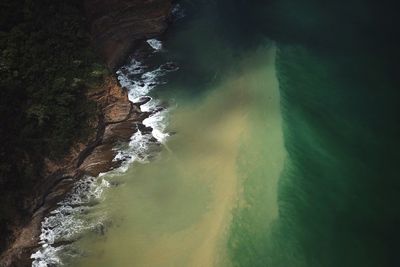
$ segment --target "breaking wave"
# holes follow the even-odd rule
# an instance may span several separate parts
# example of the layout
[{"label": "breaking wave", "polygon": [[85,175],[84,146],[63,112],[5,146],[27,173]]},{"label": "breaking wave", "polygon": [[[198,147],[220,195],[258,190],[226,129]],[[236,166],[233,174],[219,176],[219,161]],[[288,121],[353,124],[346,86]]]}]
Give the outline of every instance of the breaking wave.
[{"label": "breaking wave", "polygon": [[[57,208],[50,213],[42,222],[40,240],[40,249],[31,255],[33,267],[59,266],[70,259],[83,253],[75,248],[73,242],[88,231],[103,233],[107,218],[107,214],[100,214],[95,208],[97,203],[104,197],[103,192],[109,188],[112,177],[127,171],[132,162],[146,163],[158,155],[161,145],[167,141],[169,135],[166,131],[168,116],[168,108],[161,105],[160,101],[147,96],[156,86],[166,82],[164,77],[167,73],[178,70],[178,66],[174,63],[170,62],[154,67],[150,67],[137,60],[133,59],[130,63],[122,67],[116,73],[121,86],[127,89],[130,101],[134,103],[145,103],[141,105],[141,110],[150,114],[143,122],[144,127],[151,127],[151,132],[139,128],[131,138],[129,143],[116,148],[117,152],[114,161],[122,162],[120,167],[109,172],[101,174],[97,177],[85,177],[76,183],[72,190],[65,199],[57,204]],[[155,39],[151,39],[146,42],[156,51],[162,50],[162,43]]]},{"label": "breaking wave", "polygon": [[147,42],[154,50],[159,51],[162,49],[162,42],[156,39],[151,39],[147,40]]}]

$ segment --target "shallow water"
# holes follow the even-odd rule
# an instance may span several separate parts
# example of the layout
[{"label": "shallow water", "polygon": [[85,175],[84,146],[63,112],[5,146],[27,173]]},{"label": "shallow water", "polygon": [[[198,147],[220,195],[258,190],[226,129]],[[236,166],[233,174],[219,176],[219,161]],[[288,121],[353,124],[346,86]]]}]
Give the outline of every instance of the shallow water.
[{"label": "shallow water", "polygon": [[[227,241],[233,210],[241,196],[243,189],[242,184],[256,168],[262,168],[261,172],[266,174],[270,187],[266,189],[271,220],[277,216],[276,192],[277,180],[283,167],[284,152],[280,117],[278,88],[274,70],[274,48],[263,47],[242,60],[237,61],[238,67],[215,84],[210,86],[203,95],[194,101],[184,98],[174,97],[176,106],[170,113],[170,124],[168,128],[177,133],[169,138],[161,154],[149,164],[133,164],[125,174],[110,179],[121,181],[121,186],[109,189],[104,195],[106,200],[97,206],[97,209],[106,210],[112,223],[103,236],[87,235],[78,243],[88,255],[72,266],[231,266],[227,252]],[[252,166],[247,166],[250,159]]]},{"label": "shallow water", "polygon": [[[163,49],[156,52],[148,61],[140,63],[133,61],[126,68],[136,75],[136,67],[173,61],[180,67],[177,71],[160,75],[157,71],[147,70],[161,77],[152,79],[159,81],[157,86],[136,86],[141,83],[121,77],[122,83],[131,89],[130,94],[132,100],[151,91],[154,103],[162,103],[169,107],[157,116],[157,129],[163,132],[161,152],[147,151],[154,158],[143,163],[134,162],[123,175],[107,174],[101,177],[112,185],[102,195],[103,200],[92,208],[86,217],[94,217],[100,214],[106,214],[92,232],[87,230],[73,246],[80,256],[71,258],[64,254],[61,258],[68,266],[155,266],[171,267],[188,266],[233,266],[229,245],[234,211],[254,204],[243,198],[246,183],[261,185],[264,194],[263,217],[269,226],[278,217],[277,192],[277,183],[284,164],[285,153],[281,120],[279,91],[275,70],[275,46],[265,39],[256,49],[237,54],[235,50],[224,46],[225,41],[215,27],[210,27],[217,17],[211,12],[206,15],[194,16],[182,23],[177,25],[162,44]],[[254,222],[261,227],[262,221]],[[214,42],[203,42],[210,39]]]},{"label": "shallow water", "polygon": [[[399,178],[397,172],[399,144],[398,86],[392,76],[395,52],[389,40],[376,38],[372,33],[384,38],[385,28],[380,29],[369,20],[379,20],[384,26],[387,21],[375,13],[374,5],[354,0],[345,5],[331,2],[328,9],[317,1],[309,0],[301,4],[289,0],[263,1],[204,1],[183,1],[188,9],[173,26],[161,44],[156,39],[148,42],[156,51],[151,64],[177,63],[179,70],[160,74],[157,67],[148,69],[142,80],[158,80],[155,87],[152,81],[130,93],[132,99],[151,92],[153,99],[146,110],[161,104],[169,107],[147,122],[157,128],[152,132],[162,144],[161,149],[133,146],[120,155],[125,156],[138,150],[142,151],[123,175],[108,174],[102,177],[111,185],[101,194],[104,199],[76,218],[92,222],[73,247],[81,255],[64,261],[68,266],[202,266],[206,267],[217,266],[275,267],[398,266],[398,248],[400,212],[398,205]],[[144,144],[144,137],[139,134],[131,143]],[[140,82],[124,80],[136,87]]]}]

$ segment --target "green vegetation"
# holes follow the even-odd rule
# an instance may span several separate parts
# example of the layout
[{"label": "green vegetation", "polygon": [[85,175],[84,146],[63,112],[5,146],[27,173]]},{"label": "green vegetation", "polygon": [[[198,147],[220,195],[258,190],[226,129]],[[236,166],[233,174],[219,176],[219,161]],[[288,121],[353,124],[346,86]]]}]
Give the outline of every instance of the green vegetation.
[{"label": "green vegetation", "polygon": [[[83,139],[88,135],[88,123],[95,112],[96,105],[88,101],[84,94],[89,88],[101,82],[108,72],[92,50],[84,19],[82,1],[76,0],[61,1],[57,0],[7,0],[0,3],[0,186],[0,235],[3,242],[8,220],[16,220],[15,216],[23,210],[22,200],[24,195],[39,177],[38,172],[45,156],[54,159],[62,157],[76,140]],[[0,250],[3,245],[0,241]]]}]

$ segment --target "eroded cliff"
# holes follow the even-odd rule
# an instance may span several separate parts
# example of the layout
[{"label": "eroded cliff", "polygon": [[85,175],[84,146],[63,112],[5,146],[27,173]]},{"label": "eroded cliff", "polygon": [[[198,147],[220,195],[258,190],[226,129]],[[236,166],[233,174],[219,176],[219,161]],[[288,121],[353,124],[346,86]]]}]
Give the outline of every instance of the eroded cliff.
[{"label": "eroded cliff", "polygon": [[138,44],[138,40],[152,37],[159,34],[165,30],[167,26],[167,19],[170,13],[171,7],[171,0],[85,0],[85,9],[87,16],[94,45],[105,60],[108,67],[114,70],[124,61],[126,54]]},{"label": "eroded cliff", "polygon": [[[115,0],[111,1],[101,0],[86,0],[82,6],[82,13],[86,15],[85,23],[90,33],[91,46],[84,43],[74,44],[74,38],[69,38],[70,43],[85,51],[95,50],[103,59],[111,74],[105,73],[96,61],[75,59],[71,57],[65,61],[65,65],[74,72],[79,72],[83,66],[94,64],[95,69],[88,69],[88,77],[71,78],[71,85],[67,77],[49,76],[57,82],[62,81],[62,85],[65,91],[72,86],[82,88],[84,97],[90,102],[96,104],[97,108],[91,109],[92,115],[88,126],[89,130],[77,128],[76,131],[87,131],[90,135],[85,139],[76,140],[64,157],[56,159],[48,155],[33,154],[21,151],[29,160],[21,160],[18,166],[25,164],[37,166],[34,177],[22,177],[14,183],[20,181],[29,182],[29,189],[26,185],[23,191],[14,186],[10,179],[1,176],[0,182],[8,183],[7,187],[2,188],[1,194],[9,194],[8,198],[20,204],[18,210],[14,210],[3,225],[0,219],[0,231],[2,242],[0,242],[0,266],[31,266],[30,254],[38,247],[38,237],[40,233],[40,224],[43,218],[69,191],[75,182],[86,174],[94,176],[118,166],[119,162],[113,160],[116,154],[113,148],[117,142],[126,142],[139,127],[145,128],[141,123],[149,114],[140,111],[140,104],[132,104],[128,99],[127,92],[120,86],[113,73],[115,69],[119,67],[133,50],[142,43],[145,38],[150,38],[162,33],[166,28],[171,6],[171,0],[150,0],[146,1],[132,0]],[[2,57],[1,69],[11,73],[12,78],[7,86],[12,86],[19,73],[5,65]],[[50,57],[58,58],[59,54],[50,54],[46,63],[50,63],[49,68],[57,70],[59,62]],[[57,12],[53,12],[52,7],[43,5],[44,9],[49,8],[47,14],[56,16]],[[77,108],[74,104],[66,104],[65,109],[73,110]],[[86,34],[78,27],[77,31],[71,32],[80,36]],[[6,141],[15,138],[10,134],[4,137]],[[50,29],[50,35],[57,35],[61,34]],[[15,33],[10,27],[10,33],[6,32],[4,36]],[[12,21],[5,21],[12,26]],[[22,56],[29,52],[22,51]],[[32,103],[28,98],[27,104]],[[57,46],[56,40],[52,42]],[[16,220],[11,220],[14,215]],[[69,8],[67,4],[63,8]],[[51,130],[51,125],[47,127]]]},{"label": "eroded cliff", "polygon": [[71,190],[74,183],[85,175],[96,176],[100,173],[117,167],[120,163],[113,160],[117,152],[113,149],[116,143],[128,141],[134,132],[142,125],[142,121],[149,115],[140,111],[139,104],[134,104],[129,101],[126,91],[121,89],[115,78],[110,77],[98,88],[88,93],[87,97],[95,101],[100,111],[92,126],[96,130],[87,143],[76,142],[64,159],[56,162],[46,158],[42,175],[43,179],[35,185],[30,196],[26,200],[30,202],[28,213],[32,214],[28,224],[14,227],[14,240],[1,257],[0,266],[29,266],[31,262],[29,258],[33,250],[38,247],[40,228],[40,224],[44,216],[55,207],[56,203],[62,200],[67,193]]}]

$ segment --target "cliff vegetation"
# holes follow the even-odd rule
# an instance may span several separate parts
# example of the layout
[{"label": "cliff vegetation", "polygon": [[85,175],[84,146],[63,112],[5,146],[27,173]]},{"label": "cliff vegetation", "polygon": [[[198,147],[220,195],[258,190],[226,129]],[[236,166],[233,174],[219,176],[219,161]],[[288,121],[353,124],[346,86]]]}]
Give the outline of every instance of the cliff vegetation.
[{"label": "cliff vegetation", "polygon": [[96,105],[84,97],[87,90],[102,82],[108,71],[90,47],[90,41],[83,12],[82,1],[76,0],[62,1],[56,0],[4,0],[0,4],[0,148],[0,252],[8,242],[4,237],[10,235],[10,224],[23,224],[26,216],[23,215],[28,204],[24,203],[24,195],[28,193],[39,177],[44,158],[58,159],[67,153],[72,144],[78,140],[84,140],[90,133],[89,121],[96,113]]}]

